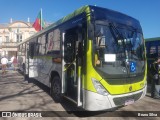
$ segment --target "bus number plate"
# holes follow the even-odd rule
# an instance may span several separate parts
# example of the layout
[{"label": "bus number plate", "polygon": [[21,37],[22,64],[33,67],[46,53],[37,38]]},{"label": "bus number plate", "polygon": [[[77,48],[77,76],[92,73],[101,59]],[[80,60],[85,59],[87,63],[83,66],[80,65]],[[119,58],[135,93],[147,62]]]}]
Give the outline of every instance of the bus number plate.
[{"label": "bus number plate", "polygon": [[134,99],[130,99],[132,100],[127,100],[125,101],[125,105],[129,105],[134,103]]}]

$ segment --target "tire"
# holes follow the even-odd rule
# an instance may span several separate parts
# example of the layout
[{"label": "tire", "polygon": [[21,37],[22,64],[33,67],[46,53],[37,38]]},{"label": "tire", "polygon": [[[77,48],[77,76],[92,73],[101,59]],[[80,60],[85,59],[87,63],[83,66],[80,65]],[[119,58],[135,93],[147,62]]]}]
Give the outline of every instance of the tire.
[{"label": "tire", "polygon": [[61,85],[60,78],[57,76],[56,76],[52,79],[51,84],[51,95],[55,102],[61,102],[62,100],[61,89]]}]

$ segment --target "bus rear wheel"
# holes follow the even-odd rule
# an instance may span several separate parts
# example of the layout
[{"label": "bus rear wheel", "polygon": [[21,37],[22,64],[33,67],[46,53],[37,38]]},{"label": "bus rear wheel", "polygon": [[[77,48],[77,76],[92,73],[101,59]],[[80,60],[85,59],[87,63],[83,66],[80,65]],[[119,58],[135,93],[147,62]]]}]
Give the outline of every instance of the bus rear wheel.
[{"label": "bus rear wheel", "polygon": [[51,84],[51,95],[55,102],[61,102],[62,98],[61,91],[61,87],[60,78],[57,76],[56,76],[52,79]]}]

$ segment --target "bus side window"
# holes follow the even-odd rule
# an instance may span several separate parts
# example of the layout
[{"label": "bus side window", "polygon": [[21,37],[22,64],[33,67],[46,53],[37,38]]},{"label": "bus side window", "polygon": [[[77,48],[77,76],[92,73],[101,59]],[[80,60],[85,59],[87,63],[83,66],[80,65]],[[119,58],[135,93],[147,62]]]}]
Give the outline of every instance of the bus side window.
[{"label": "bus side window", "polygon": [[34,50],[35,45],[34,47],[35,44],[34,43],[30,43],[29,48],[29,55],[31,59],[32,59],[34,55],[34,52],[35,48]]},{"label": "bus side window", "polygon": [[45,42],[45,54],[47,54],[48,50],[47,49],[48,45],[47,47],[48,43],[48,33],[46,33]]},{"label": "bus side window", "polygon": [[39,46],[38,39],[35,46],[35,55],[39,55]]},{"label": "bus side window", "polygon": [[75,41],[77,40],[77,37],[73,31],[69,32],[67,35],[67,32],[65,38],[67,39],[65,40],[64,45],[65,46],[64,49],[65,47],[64,52],[65,52],[64,56],[64,60],[67,62],[69,62],[69,63],[74,61],[75,59],[75,43],[76,45]]},{"label": "bus side window", "polygon": [[158,54],[156,50],[156,46],[152,46],[150,47],[149,56],[151,58],[157,58],[158,56]]},{"label": "bus side window", "polygon": [[46,51],[46,35],[44,34],[41,39],[41,51],[40,51],[42,55],[44,55]]}]

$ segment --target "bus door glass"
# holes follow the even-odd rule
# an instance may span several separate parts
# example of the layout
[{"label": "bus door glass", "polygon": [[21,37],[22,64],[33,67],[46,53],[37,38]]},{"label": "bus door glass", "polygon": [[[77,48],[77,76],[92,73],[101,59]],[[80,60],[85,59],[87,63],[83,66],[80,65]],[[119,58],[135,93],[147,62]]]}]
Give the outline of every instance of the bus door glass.
[{"label": "bus door glass", "polygon": [[64,72],[65,88],[65,95],[71,98],[76,101],[77,100],[78,78],[78,51],[81,41],[79,36],[81,36],[79,32],[78,31],[79,28],[77,27],[70,29],[65,32],[64,47]]},{"label": "bus door glass", "polygon": [[74,29],[69,29],[71,30],[67,30],[65,34],[64,49],[64,59],[65,63],[64,65],[65,75],[64,75],[66,90],[64,91],[66,91],[65,95],[72,98],[72,99],[76,99],[77,95],[76,97],[76,90],[75,86],[76,82],[76,47],[77,35]]}]

